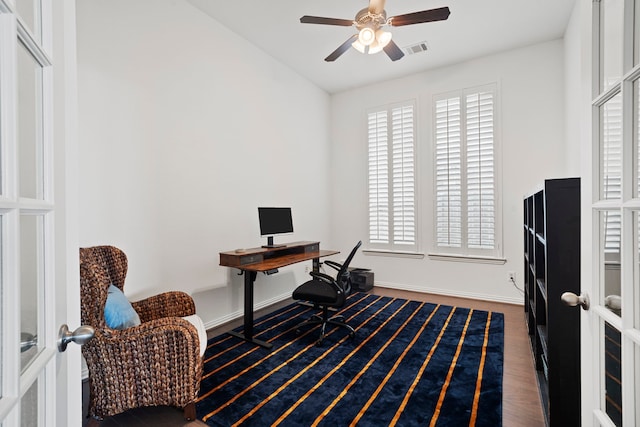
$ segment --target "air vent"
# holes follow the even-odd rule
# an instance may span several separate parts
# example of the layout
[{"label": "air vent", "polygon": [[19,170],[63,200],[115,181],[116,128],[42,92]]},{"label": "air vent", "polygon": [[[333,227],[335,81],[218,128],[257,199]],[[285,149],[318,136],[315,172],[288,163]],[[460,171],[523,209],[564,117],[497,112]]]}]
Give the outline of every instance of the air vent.
[{"label": "air vent", "polygon": [[429,49],[428,48],[426,41],[421,42],[404,48],[405,53],[409,55],[417,54],[418,53],[425,52]]}]

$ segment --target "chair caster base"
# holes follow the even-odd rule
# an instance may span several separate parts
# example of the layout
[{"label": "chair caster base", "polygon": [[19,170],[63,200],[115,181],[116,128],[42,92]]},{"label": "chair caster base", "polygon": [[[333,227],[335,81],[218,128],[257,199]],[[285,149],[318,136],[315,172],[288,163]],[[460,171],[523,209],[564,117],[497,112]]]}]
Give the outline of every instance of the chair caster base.
[{"label": "chair caster base", "polygon": [[298,326],[295,330],[297,334],[301,334],[301,328],[307,325],[313,325],[317,324],[321,325],[321,331],[319,339],[316,341],[315,345],[319,346],[323,341],[327,333],[326,334],[327,325],[332,325],[345,328],[349,331],[349,335],[352,339],[355,335],[355,330],[349,325],[345,321],[344,316],[340,315],[335,316],[327,319],[320,316],[321,315],[313,314],[310,318],[298,325]]}]

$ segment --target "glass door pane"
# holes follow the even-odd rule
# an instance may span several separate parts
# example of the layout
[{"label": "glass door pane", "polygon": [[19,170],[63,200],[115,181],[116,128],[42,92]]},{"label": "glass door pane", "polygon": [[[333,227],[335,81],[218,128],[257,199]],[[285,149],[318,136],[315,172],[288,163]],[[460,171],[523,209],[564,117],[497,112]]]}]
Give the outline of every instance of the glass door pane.
[{"label": "glass door pane", "polygon": [[601,92],[605,92],[609,88],[619,81],[622,75],[623,21],[623,10],[624,0],[602,0],[600,8],[600,30],[601,80],[600,82]]},{"label": "glass door pane", "polygon": [[604,335],[603,356],[601,360],[604,360],[604,370],[603,374],[604,394],[602,398],[604,402],[603,408],[613,423],[618,427],[622,427],[622,388],[621,361],[622,357],[621,344],[621,336],[620,332],[607,322],[604,322]]},{"label": "glass door pane", "polygon": [[35,58],[29,53],[22,43],[18,43],[18,145],[19,167],[19,193],[21,197],[36,199],[43,199],[43,155],[42,151],[43,135],[43,91],[42,68]]},{"label": "glass door pane", "polygon": [[39,313],[43,303],[43,267],[42,263],[43,245],[43,217],[34,215],[22,215],[20,219],[20,247],[21,281],[20,285],[21,295],[21,367],[23,371],[36,356],[42,347],[38,341],[41,319]]},{"label": "glass door pane", "polygon": [[601,232],[600,241],[601,266],[600,269],[601,273],[600,294],[603,300],[597,303],[606,307],[617,315],[621,316],[621,305],[620,301],[621,289],[621,268],[620,245],[620,229],[621,225],[620,220],[621,216],[619,210],[608,210],[600,212],[600,228]]},{"label": "glass door pane", "polygon": [[38,400],[39,392],[39,378],[31,386],[23,396],[21,400],[21,427],[38,427],[38,414],[39,398]]},{"label": "glass door pane", "polygon": [[620,199],[621,195],[622,151],[622,98],[621,94],[617,94],[600,107],[600,122],[601,126],[600,135],[601,140],[600,165],[600,199]]}]

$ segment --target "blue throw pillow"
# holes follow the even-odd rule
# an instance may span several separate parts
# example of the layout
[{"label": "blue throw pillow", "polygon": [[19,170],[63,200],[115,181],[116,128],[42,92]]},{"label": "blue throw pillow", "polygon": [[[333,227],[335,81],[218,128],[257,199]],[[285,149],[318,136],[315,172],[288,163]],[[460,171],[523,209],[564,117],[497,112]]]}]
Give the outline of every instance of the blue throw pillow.
[{"label": "blue throw pillow", "polygon": [[140,325],[141,321],[137,313],[133,308],[131,304],[121,290],[112,284],[108,287],[108,294],[105,306],[105,319],[107,326],[113,329],[125,329],[134,326]]}]

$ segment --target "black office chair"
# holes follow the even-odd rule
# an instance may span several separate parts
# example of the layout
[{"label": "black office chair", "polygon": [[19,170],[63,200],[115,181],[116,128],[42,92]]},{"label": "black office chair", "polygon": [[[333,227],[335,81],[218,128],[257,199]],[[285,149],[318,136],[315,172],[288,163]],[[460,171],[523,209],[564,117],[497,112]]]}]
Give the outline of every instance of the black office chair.
[{"label": "black office chair", "polygon": [[349,264],[362,243],[360,240],[353,249],[343,264],[328,260],[323,263],[337,270],[336,279],[326,274],[317,272],[311,272],[312,279],[297,287],[293,293],[293,299],[312,302],[314,306],[322,309],[322,315],[316,314],[298,326],[298,333],[300,328],[308,324],[321,324],[321,331],[320,336],[316,344],[320,345],[325,336],[326,328],[327,324],[348,328],[352,337],[356,331],[350,326],[346,324],[342,315],[337,315],[329,318],[329,308],[339,308],[344,306],[347,297],[351,292],[351,288],[350,275],[348,269]]}]

